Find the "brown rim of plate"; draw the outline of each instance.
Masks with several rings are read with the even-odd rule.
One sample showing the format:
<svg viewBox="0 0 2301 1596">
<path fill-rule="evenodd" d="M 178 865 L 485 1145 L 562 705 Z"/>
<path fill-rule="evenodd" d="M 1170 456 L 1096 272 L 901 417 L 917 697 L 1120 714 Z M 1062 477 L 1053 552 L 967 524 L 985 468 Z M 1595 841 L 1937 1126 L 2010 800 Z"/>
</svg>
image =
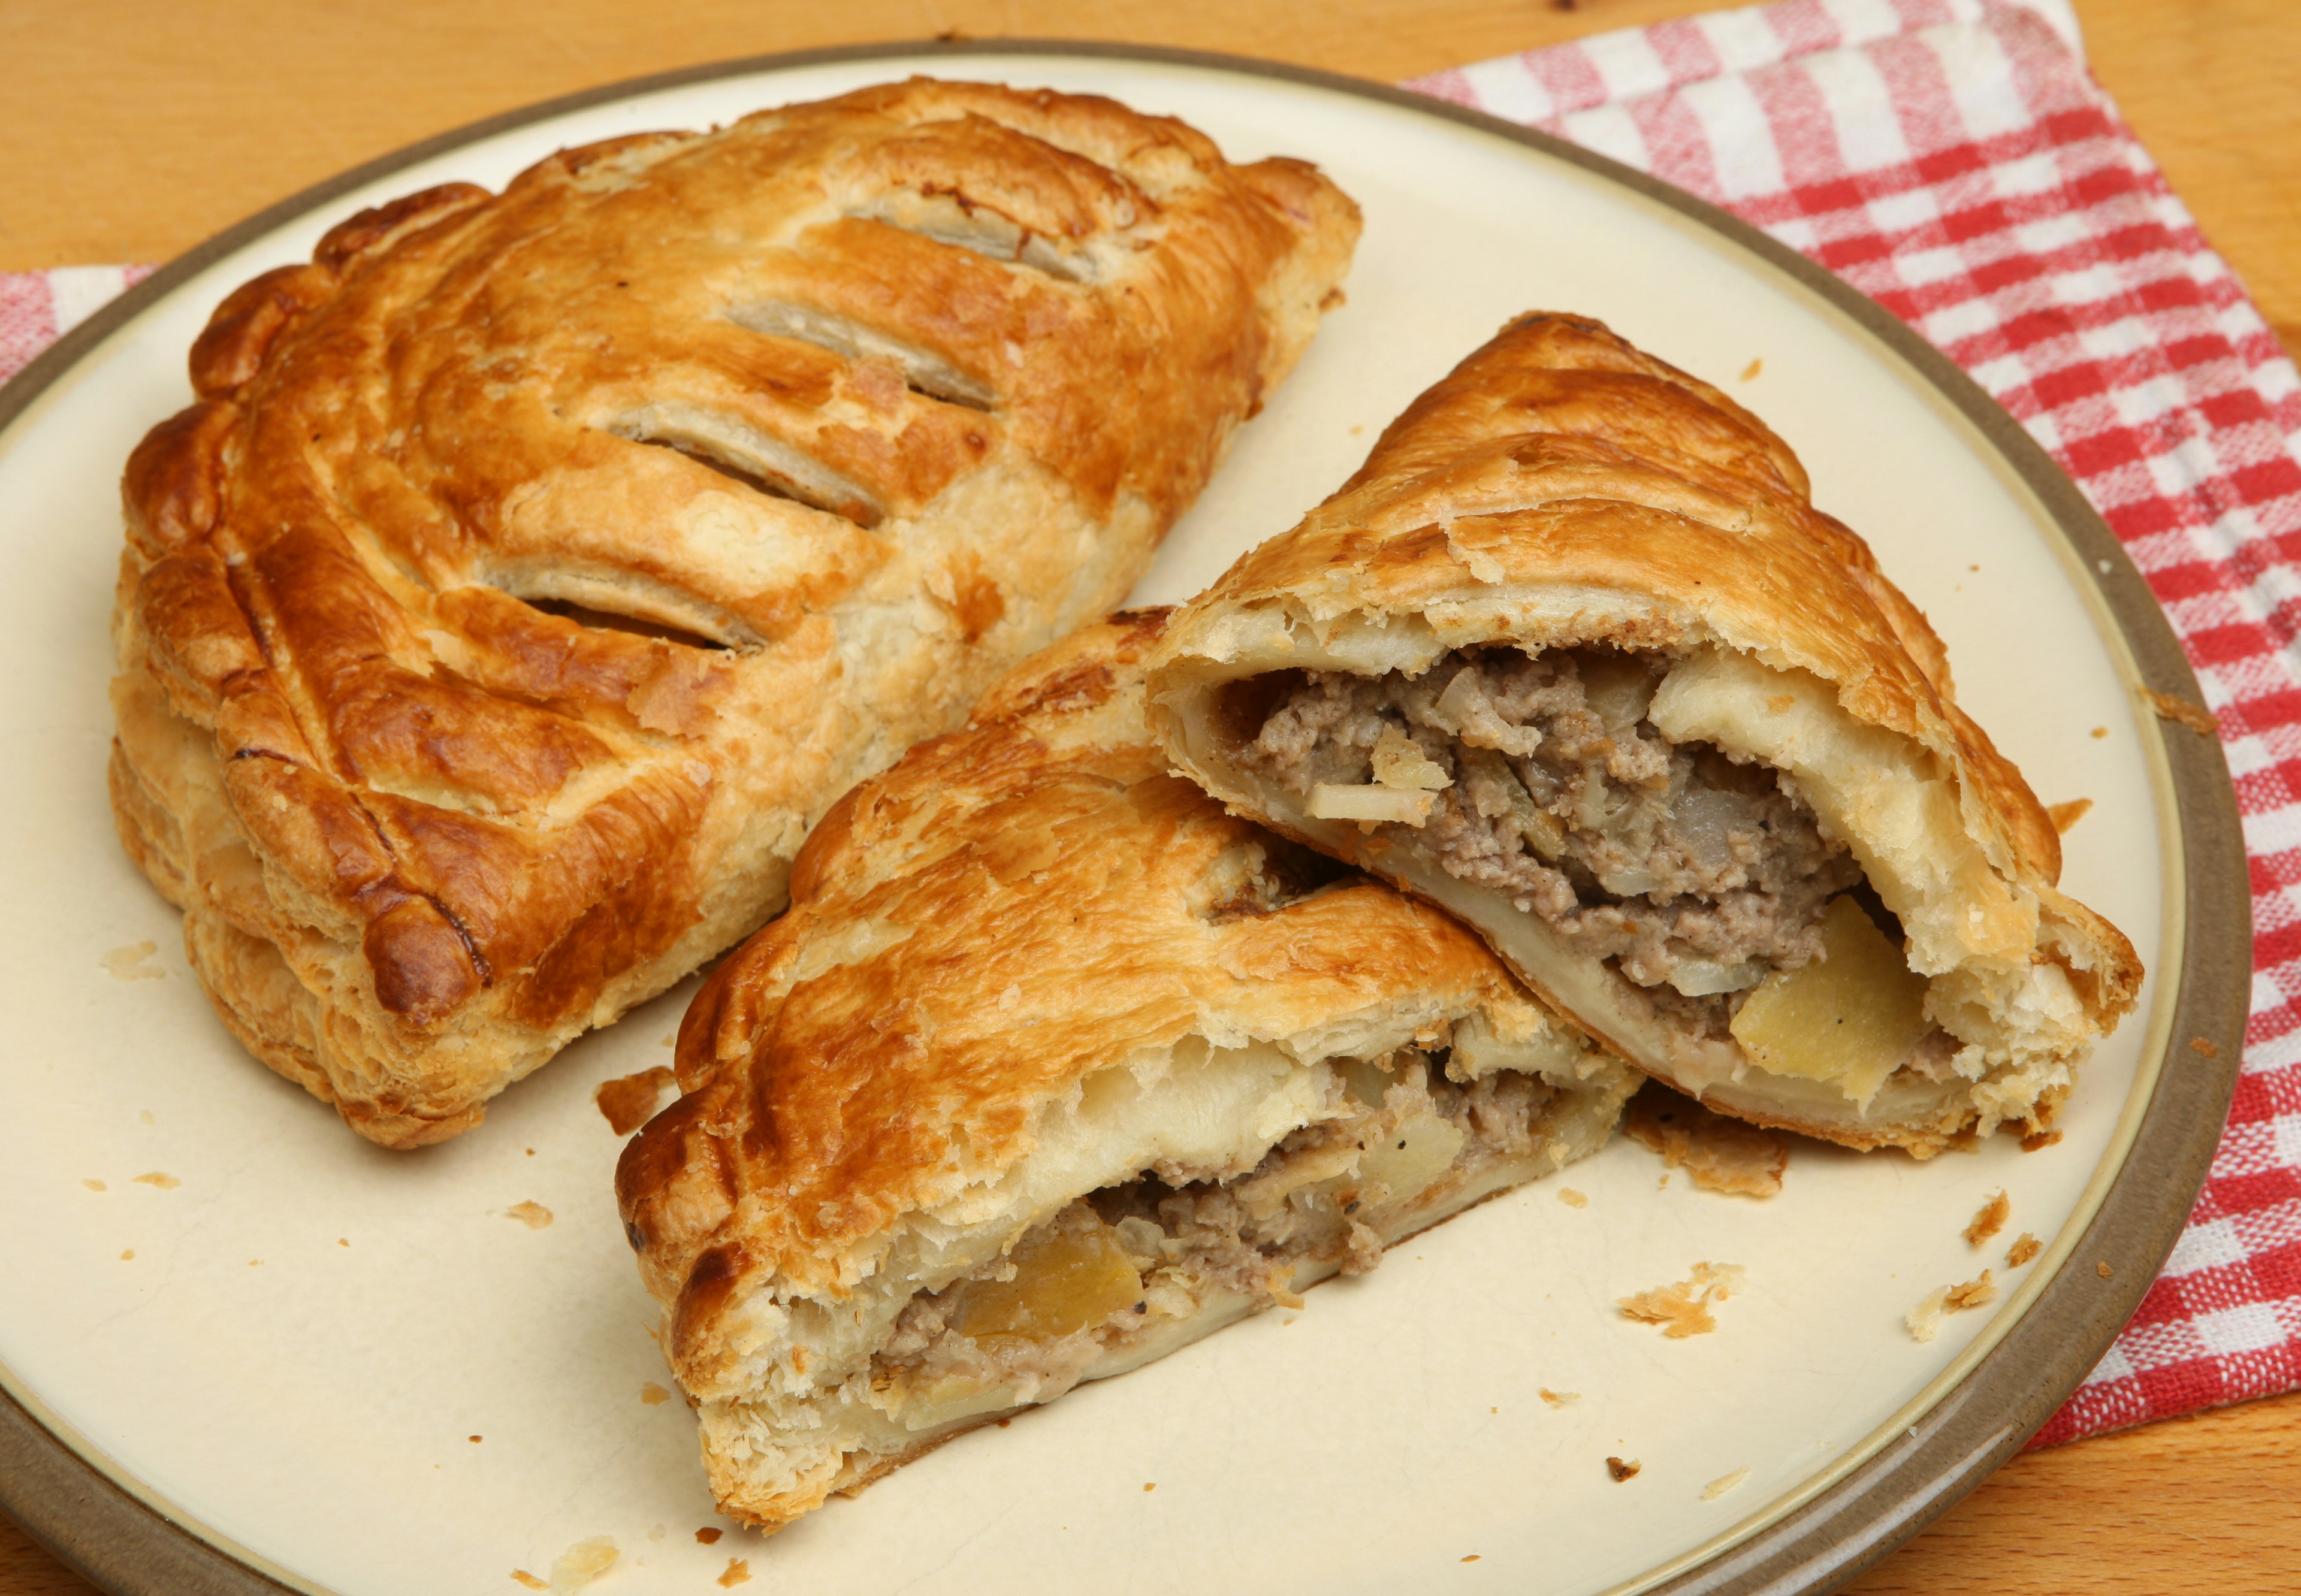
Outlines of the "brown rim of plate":
<svg viewBox="0 0 2301 1596">
<path fill-rule="evenodd" d="M 1911 1425 L 1813 1497 L 1659 1584 L 1631 1582 L 1653 1596 L 1779 1596 L 1830 1591 L 1889 1554 L 2015 1453 L 2084 1379 L 2134 1312 L 2179 1237 L 2221 1139 L 2239 1064 L 2252 973 L 2249 872 L 2233 790 L 2220 741 L 2151 717 L 2170 772 L 2181 844 L 2183 954 L 2162 1069 L 2119 1173 L 2072 1249 L 2029 1308 L 1965 1376 Z M 1544 133 L 1414 92 L 1307 67 L 1217 53 L 1093 41 L 984 38 L 835 46 L 713 63 L 621 81 L 484 119 L 373 160 L 272 205 L 188 251 L 105 306 L 0 387 L 0 430 L 117 329 L 222 256 L 356 188 L 480 139 L 575 110 L 682 85 L 799 67 L 888 59 L 1015 55 L 1129 60 L 1274 79 L 1379 102 L 1511 141 L 1657 203 L 1718 235 L 1809 290 L 1861 327 L 1969 422 L 2041 504 L 2131 651 L 2144 688 L 2197 706 L 2203 696 L 2171 624 L 2115 537 L 2053 458 L 1973 380 L 1895 316 L 1820 266 L 1725 211 L 1649 175 Z M 64 1562 L 117 1596 L 278 1596 L 286 1589 L 120 1486 L 0 1391 L 0 1506 Z M 2178 1042 L 2205 1038 L 2219 1049 L 2210 1059 Z"/>
</svg>

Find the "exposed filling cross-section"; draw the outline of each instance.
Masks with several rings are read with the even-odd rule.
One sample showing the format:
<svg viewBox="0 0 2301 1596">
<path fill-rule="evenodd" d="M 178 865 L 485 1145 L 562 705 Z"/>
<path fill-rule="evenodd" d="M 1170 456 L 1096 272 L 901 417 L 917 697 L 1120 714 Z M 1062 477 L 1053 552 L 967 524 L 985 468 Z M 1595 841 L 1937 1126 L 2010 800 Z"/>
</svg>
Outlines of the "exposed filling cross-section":
<svg viewBox="0 0 2301 1596">
<path fill-rule="evenodd" d="M 1811 810 L 1778 771 L 1734 761 L 1707 745 L 1671 743 L 1644 717 L 1669 657 L 1590 646 L 1529 655 L 1500 647 L 1453 651 L 1419 676 L 1293 673 L 1254 679 L 1232 689 L 1229 755 L 1240 767 L 1302 798 L 1313 817 L 1357 818 L 1352 794 L 1386 788 L 1412 799 L 1421 815 L 1379 820 L 1387 842 L 1430 858 L 1458 879 L 1505 894 L 1520 912 L 1539 916 L 1574 948 L 1612 965 L 1694 1032 L 1722 1035 L 1739 994 L 1773 971 L 1798 968 L 1822 953 L 1820 925 L 1828 901 L 1862 879 L 1843 845 L 1823 835 Z"/>
<path fill-rule="evenodd" d="M 1503 1070 L 1464 1084 L 1445 1078 L 1438 1059 L 1410 1049 L 1377 1063 L 1338 1059 L 1346 1112 L 1289 1133 L 1250 1173 L 1226 1179 L 1168 1168 L 1088 1194 L 1033 1230 L 1006 1257 L 937 1293 L 913 1299 L 872 1365 L 874 1399 L 900 1409 L 912 1429 L 930 1428 L 975 1412 L 1051 1400 L 1082 1379 L 1115 1372 L 1210 1325 L 1293 1297 L 1293 1290 L 1335 1273 L 1363 1273 L 1376 1266 L 1383 1248 L 1480 1195 L 1560 1166 L 1570 1154 L 1550 1129 L 1558 1089 L 1537 1077 Z"/>
</svg>

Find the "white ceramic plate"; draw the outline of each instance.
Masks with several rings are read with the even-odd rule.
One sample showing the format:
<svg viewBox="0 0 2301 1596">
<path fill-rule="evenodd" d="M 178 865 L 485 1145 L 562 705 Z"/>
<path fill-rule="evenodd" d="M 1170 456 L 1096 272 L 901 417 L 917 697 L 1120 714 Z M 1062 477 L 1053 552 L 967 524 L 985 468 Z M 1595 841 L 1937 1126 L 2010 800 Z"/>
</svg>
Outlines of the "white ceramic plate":
<svg viewBox="0 0 2301 1596">
<path fill-rule="evenodd" d="M 7 1043 L 0 1071 L 0 1383 L 71 1451 L 177 1524 L 178 1552 L 213 1545 L 295 1589 L 347 1596 L 505 1590 L 591 1536 L 621 1549 L 601 1592 L 704 1591 L 739 1557 L 764 1588 L 793 1591 L 1540 1590 L 1578 1593 L 1686 1580 L 1724 1590 L 1761 1549 L 1824 1581 L 1894 1542 L 2040 1421 L 2130 1307 L 2193 1192 L 2219 1077 L 2196 1084 L 2116 1236 L 2102 1227 L 2073 1263 L 2156 1093 L 2203 848 L 2225 877 L 2209 755 L 2168 754 L 2136 684 L 2193 692 L 2131 571 L 2021 435 L 1885 317 L 1746 233 L 1608 168 L 1402 96 L 1199 58 L 987 48 L 809 60 L 645 88 L 481 130 L 300 201 L 212 247 L 85 338 L 0 439 L 0 828 L 13 886 L 0 969 Z M 121 856 L 103 793 L 119 467 L 144 430 L 188 400 L 183 354 L 217 299 L 360 207 L 450 178 L 494 185 L 556 147 L 646 128 L 698 126 L 919 70 L 1095 92 L 1187 118 L 1241 160 L 1282 152 L 1314 158 L 1364 205 L 1367 228 L 1348 299 L 1169 543 L 1137 600 L 1181 600 L 1335 487 L 1395 412 L 1519 310 L 1586 312 L 1755 407 L 1812 467 L 1817 501 L 1862 531 L 1947 639 L 1964 701 L 2051 801 L 2095 800 L 2068 840 L 2065 885 L 2129 932 L 2152 973 L 2138 1010 L 2088 1067 L 2051 1151 L 2025 1157 L 2010 1138 L 1929 1163 L 1800 1146 L 1781 1196 L 1766 1203 L 1697 1192 L 1628 1142 L 1402 1247 L 1375 1274 L 941 1450 L 767 1543 L 715 1517 L 684 1404 L 648 1400 L 668 1383 L 609 1190 L 618 1142 L 590 1099 L 600 1081 L 663 1062 L 687 987 L 572 1048 L 456 1142 L 412 1155 L 379 1151 L 240 1051 L 213 1016 L 180 955 L 177 919 Z M 1675 1342 L 1614 1311 L 1617 1298 L 1684 1277 L 1698 1259 L 1746 1267 L 1714 1334 Z M 1902 1317 L 1926 1292 L 1991 1267 L 2004 1295 L 1920 1345 Z M 1973 1376 L 2060 1275 L 2058 1355 Z M 102 1561 L 40 1507 L 21 1461 L 10 1502 L 91 1567 Z M 2012 1194 L 2011 1227 L 1979 1253 L 1959 1233 L 1999 1188 Z M 2035 1265 L 2006 1270 L 2004 1246 L 2024 1230 L 2047 1243 Z M 163 1589 L 150 1560 L 98 1573 L 127 1588 Z M 1914 1450 L 1954 1410 L 1950 1458 Z M 2102 1283 L 2092 1252 L 2115 1245 L 2126 1279 Z M 531 1201 L 553 1216 L 538 1230 L 506 1212 Z M 2235 1041 L 2225 981 L 2211 1020 Z M 1618 1484 L 1609 1455 L 1644 1466 Z"/>
</svg>

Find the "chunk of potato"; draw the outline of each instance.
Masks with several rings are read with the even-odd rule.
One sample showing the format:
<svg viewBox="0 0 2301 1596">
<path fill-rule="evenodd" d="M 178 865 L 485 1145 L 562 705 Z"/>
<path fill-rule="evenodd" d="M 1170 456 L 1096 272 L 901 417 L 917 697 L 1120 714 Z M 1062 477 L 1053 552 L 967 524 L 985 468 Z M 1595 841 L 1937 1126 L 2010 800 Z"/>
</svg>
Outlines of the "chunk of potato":
<svg viewBox="0 0 2301 1596">
<path fill-rule="evenodd" d="M 1050 1341 L 1100 1323 L 1114 1313 L 1131 1308 L 1142 1297 L 1142 1277 L 1109 1227 L 1098 1225 L 1093 1230 L 1025 1239 L 1012 1257 L 1017 1271 L 1011 1282 L 978 1282 L 968 1286 L 955 1325 L 962 1335 L 977 1340 L 1007 1335 Z"/>
<path fill-rule="evenodd" d="M 1419 1113 L 1367 1146 L 1359 1161 L 1360 1175 L 1370 1182 L 1380 1182 L 1389 1189 L 1388 1204 L 1402 1203 L 1418 1195 L 1452 1168 L 1465 1142 L 1465 1134 L 1448 1121 L 1432 1115 Z"/>
<path fill-rule="evenodd" d="M 1821 924 L 1826 957 L 1793 971 L 1776 971 L 1757 986 L 1731 1023 L 1731 1032 L 1754 1065 L 1767 1071 L 1835 1083 L 1848 1099 L 1863 1107 L 1931 1028 L 1923 1013 L 1927 980 L 1908 968 L 1903 953 L 1887 940 L 1850 895 L 1833 900 Z"/>
<path fill-rule="evenodd" d="M 1390 1087 L 1398 1078 L 1382 1061 L 1354 1057 L 1346 1057 L 1330 1061 L 1352 1097 L 1368 1107 L 1379 1109 Z"/>
</svg>

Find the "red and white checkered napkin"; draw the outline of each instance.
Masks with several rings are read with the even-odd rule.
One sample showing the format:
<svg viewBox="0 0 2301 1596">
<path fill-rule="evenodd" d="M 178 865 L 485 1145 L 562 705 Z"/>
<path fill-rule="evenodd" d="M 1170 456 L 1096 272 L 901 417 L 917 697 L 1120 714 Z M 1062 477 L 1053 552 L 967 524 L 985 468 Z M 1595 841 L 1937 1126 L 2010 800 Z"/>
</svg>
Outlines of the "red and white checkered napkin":
<svg viewBox="0 0 2301 1596">
<path fill-rule="evenodd" d="M 2301 381 L 2260 315 L 2086 69 L 2066 5 L 2041 0 L 1793 0 L 1630 30 L 1438 74 L 1411 86 L 1569 138 L 1715 201 L 1830 269 L 1894 312 L 1967 370 L 2057 457 L 2113 526 L 2165 606 L 2218 715 L 2246 823 L 2255 890 L 2253 1009 L 2234 1111 L 2204 1193 L 2165 1271 L 2110 1353 L 2038 1438 L 2039 1445 L 2301 1386 L 2301 683 L 2295 645 L 2301 547 Z"/>
<path fill-rule="evenodd" d="M 1415 88 L 1562 135 L 1719 202 L 1831 269 L 1900 315 L 1976 377 L 2056 455 L 2114 527 L 2167 608 L 2219 715 L 2246 820 L 2255 891 L 2254 1012 L 2233 1118 L 2189 1228 L 2138 1316 L 2093 1375 L 2038 1437 L 2040 1444 L 2301 1386 L 2301 687 L 2293 650 L 2301 577 L 2284 559 L 2301 551 L 2301 382 L 2265 324 L 2087 71 L 2060 0 L 1790 0 L 1594 38 L 1435 75 Z M 141 272 L 79 268 L 0 278 L 0 379 Z"/>
<path fill-rule="evenodd" d="M 67 266 L 46 272 L 19 273 L 0 272 L 0 382 L 4 382 L 60 337 L 127 288 L 151 273 L 151 266 Z"/>
</svg>

